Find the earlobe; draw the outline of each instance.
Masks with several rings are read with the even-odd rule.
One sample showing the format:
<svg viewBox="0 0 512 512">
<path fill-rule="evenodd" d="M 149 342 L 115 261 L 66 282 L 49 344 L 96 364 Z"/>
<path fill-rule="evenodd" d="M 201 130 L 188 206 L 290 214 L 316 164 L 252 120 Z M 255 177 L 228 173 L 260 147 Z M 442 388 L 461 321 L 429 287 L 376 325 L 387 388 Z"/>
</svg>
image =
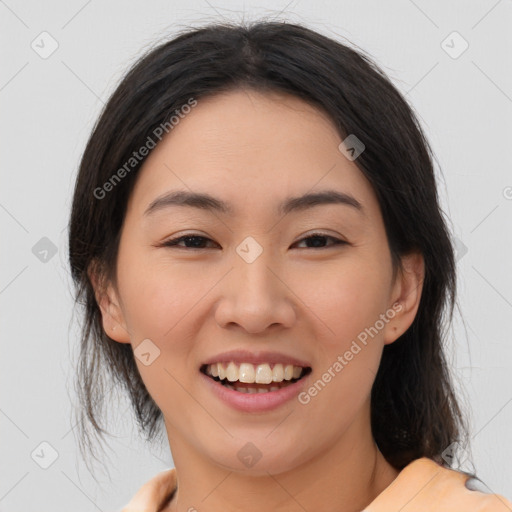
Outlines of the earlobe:
<svg viewBox="0 0 512 512">
<path fill-rule="evenodd" d="M 406 332 L 413 322 L 418 310 L 421 298 L 424 278 L 424 260 L 423 255 L 419 252 L 413 252 L 402 257 L 402 268 L 398 270 L 391 297 L 392 308 L 395 313 L 393 317 L 387 325 L 384 337 L 384 343 L 389 344 L 393 342 Z"/>
<path fill-rule="evenodd" d="M 103 329 L 108 337 L 120 343 L 130 343 L 130 337 L 126 327 L 123 314 L 118 301 L 117 295 L 111 283 L 103 284 L 99 273 L 91 270 L 88 273 L 95 295 L 96 301 L 101 312 Z"/>
</svg>

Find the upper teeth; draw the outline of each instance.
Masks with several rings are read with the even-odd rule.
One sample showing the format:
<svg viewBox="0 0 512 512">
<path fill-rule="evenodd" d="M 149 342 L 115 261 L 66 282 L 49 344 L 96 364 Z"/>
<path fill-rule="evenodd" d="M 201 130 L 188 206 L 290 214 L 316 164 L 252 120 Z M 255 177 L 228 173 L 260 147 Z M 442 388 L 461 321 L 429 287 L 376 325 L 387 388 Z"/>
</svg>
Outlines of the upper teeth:
<svg viewBox="0 0 512 512">
<path fill-rule="evenodd" d="M 303 368 L 299 366 L 276 364 L 271 368 L 270 364 L 266 363 L 257 365 L 246 363 L 237 364 L 233 362 L 227 364 L 221 363 L 215 363 L 206 366 L 206 374 L 215 377 L 219 377 L 220 380 L 226 379 L 231 382 L 237 381 L 247 383 L 251 383 L 268 384 L 272 382 L 281 382 L 284 380 L 298 379 L 301 375 Z"/>
</svg>

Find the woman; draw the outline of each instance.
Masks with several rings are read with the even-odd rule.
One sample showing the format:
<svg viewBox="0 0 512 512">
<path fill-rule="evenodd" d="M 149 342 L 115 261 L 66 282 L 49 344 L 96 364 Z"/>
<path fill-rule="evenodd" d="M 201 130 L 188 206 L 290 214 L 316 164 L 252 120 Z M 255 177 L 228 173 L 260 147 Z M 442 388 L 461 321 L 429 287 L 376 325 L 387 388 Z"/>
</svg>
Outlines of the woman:
<svg viewBox="0 0 512 512">
<path fill-rule="evenodd" d="M 484 494 L 464 486 L 469 476 L 443 467 L 467 431 L 454 393 L 442 349 L 442 321 L 454 311 L 455 268 L 452 244 L 439 207 L 430 149 L 410 107 L 369 57 L 298 25 L 262 22 L 247 26 L 214 25 L 185 33 L 149 52 L 129 72 L 106 105 L 85 150 L 76 184 L 70 227 L 70 262 L 79 298 L 86 308 L 79 377 L 84 417 L 100 435 L 106 371 L 127 390 L 141 430 L 151 439 L 163 423 L 176 469 L 157 476 L 136 495 L 126 510 L 369 510 L 484 510 L 506 510 L 512 505 L 502 496 Z M 90 440 L 86 422 L 79 422 L 85 443 Z"/>
</svg>

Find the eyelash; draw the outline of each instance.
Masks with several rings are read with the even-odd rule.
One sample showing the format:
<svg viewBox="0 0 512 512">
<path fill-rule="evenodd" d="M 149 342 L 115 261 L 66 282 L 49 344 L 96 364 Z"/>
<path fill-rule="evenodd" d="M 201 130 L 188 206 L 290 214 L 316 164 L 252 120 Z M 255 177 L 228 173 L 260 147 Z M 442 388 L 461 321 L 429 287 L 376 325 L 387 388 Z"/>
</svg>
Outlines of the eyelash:
<svg viewBox="0 0 512 512">
<path fill-rule="evenodd" d="M 177 244 L 182 241 L 189 239 L 200 239 L 210 241 L 212 240 L 208 238 L 200 235 L 189 234 L 191 235 L 185 235 L 168 240 L 162 243 L 160 247 L 177 247 L 183 249 L 199 250 L 204 248 L 198 247 L 188 247 L 178 246 Z M 348 245 L 348 242 L 322 233 L 314 233 L 298 241 L 299 242 L 308 240 L 321 238 L 330 239 L 335 242 L 330 247 L 338 245 Z M 312 247 L 312 249 L 325 249 L 329 247 L 329 246 L 325 247 L 318 247 L 316 248 Z"/>
</svg>

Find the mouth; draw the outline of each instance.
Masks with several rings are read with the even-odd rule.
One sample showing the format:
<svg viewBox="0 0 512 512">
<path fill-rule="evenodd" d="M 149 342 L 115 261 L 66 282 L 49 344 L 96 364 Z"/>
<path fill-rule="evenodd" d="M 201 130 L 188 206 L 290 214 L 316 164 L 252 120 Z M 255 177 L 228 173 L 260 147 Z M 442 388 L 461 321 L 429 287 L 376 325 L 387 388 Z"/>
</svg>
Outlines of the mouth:
<svg viewBox="0 0 512 512">
<path fill-rule="evenodd" d="M 270 393 L 278 391 L 295 383 L 307 376 L 312 371 L 311 367 L 304 367 L 291 364 L 271 363 L 254 364 L 246 362 L 241 363 L 232 362 L 220 362 L 202 365 L 200 371 L 209 378 L 226 388 L 236 392 L 250 394 Z"/>
</svg>

